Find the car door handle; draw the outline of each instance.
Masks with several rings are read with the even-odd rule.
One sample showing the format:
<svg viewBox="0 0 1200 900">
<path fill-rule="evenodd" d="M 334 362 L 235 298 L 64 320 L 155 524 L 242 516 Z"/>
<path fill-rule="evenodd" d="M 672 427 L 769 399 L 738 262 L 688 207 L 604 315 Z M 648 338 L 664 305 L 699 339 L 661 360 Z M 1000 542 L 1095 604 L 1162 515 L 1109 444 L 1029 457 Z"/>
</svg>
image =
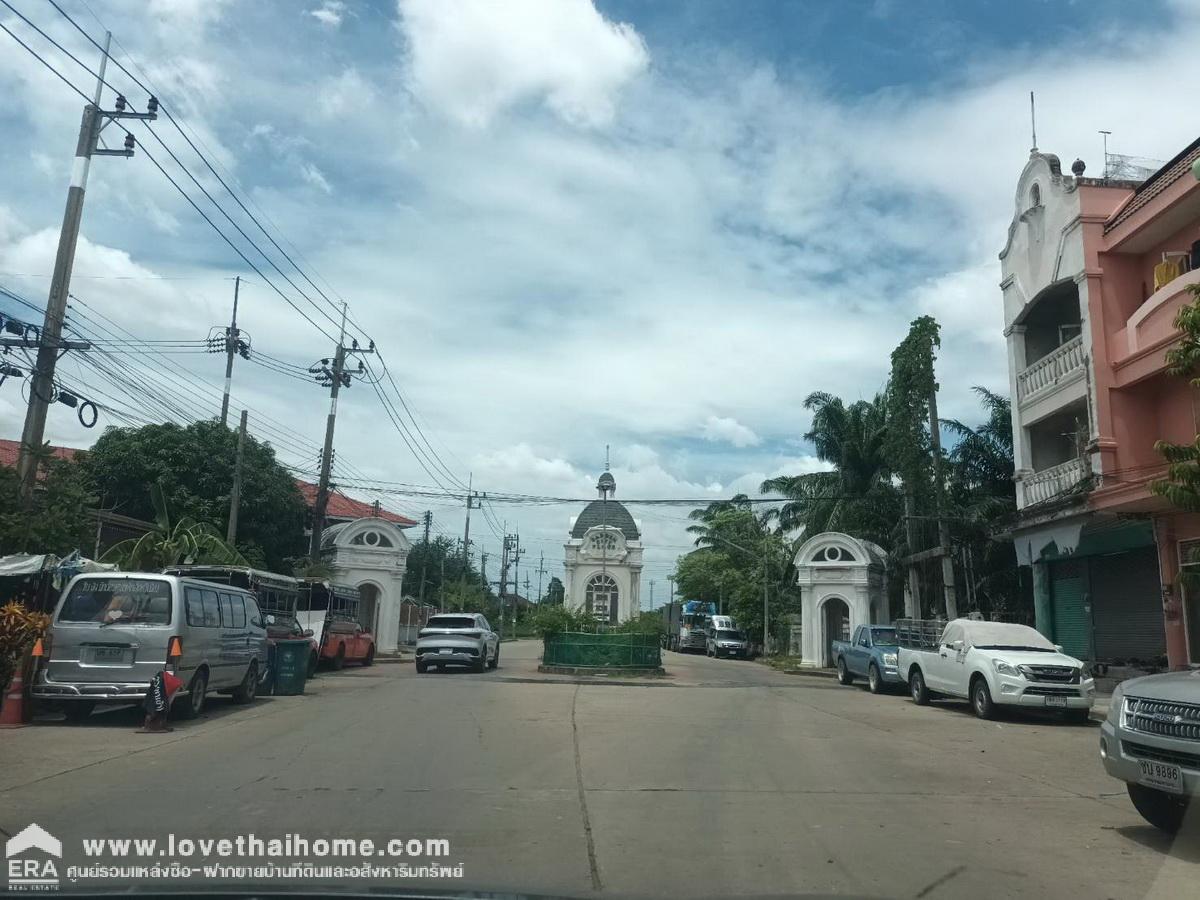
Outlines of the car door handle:
<svg viewBox="0 0 1200 900">
<path fill-rule="evenodd" d="M 941 652 L 940 654 L 941 658 L 947 658 L 947 654 L 945 652 Z"/>
</svg>

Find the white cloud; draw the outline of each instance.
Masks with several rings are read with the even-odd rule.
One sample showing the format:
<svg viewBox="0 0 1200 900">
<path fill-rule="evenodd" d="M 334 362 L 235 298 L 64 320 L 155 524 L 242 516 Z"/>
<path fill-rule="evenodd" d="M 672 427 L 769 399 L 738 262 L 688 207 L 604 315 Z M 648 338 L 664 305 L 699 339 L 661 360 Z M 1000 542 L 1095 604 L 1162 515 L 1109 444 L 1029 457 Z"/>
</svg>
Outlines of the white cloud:
<svg viewBox="0 0 1200 900">
<path fill-rule="evenodd" d="M 761 442 L 760 437 L 751 429 L 730 417 L 719 417 L 711 414 L 704 422 L 701 431 L 702 436 L 708 441 L 729 443 L 739 448 L 757 445 Z"/>
<path fill-rule="evenodd" d="M 327 179 L 318 167 L 314 164 L 310 162 L 305 162 L 300 165 L 300 174 L 304 181 L 327 194 L 332 193 L 332 187 Z"/>
<path fill-rule="evenodd" d="M 323 0 L 319 7 L 309 11 L 309 15 L 316 19 L 324 26 L 336 29 L 341 25 L 346 11 L 346 4 L 340 0 Z"/>
<path fill-rule="evenodd" d="M 500 112 L 522 103 L 542 103 L 567 122 L 587 126 L 605 125 L 613 118 L 617 93 L 648 66 L 649 56 L 642 39 L 630 24 L 608 22 L 589 0 L 435 0 L 398 0 L 402 29 L 408 45 L 408 67 L 413 90 L 433 109 L 467 125 L 484 126 Z"/>
</svg>

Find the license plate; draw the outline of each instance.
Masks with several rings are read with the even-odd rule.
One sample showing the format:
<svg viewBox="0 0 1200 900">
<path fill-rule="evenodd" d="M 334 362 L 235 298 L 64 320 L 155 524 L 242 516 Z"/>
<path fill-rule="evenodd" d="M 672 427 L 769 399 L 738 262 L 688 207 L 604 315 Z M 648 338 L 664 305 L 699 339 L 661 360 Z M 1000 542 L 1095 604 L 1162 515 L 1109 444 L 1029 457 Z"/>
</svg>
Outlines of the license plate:
<svg viewBox="0 0 1200 900">
<path fill-rule="evenodd" d="M 453 651 L 449 648 L 440 648 L 439 651 L 440 654 L 451 654 Z"/>
<path fill-rule="evenodd" d="M 1064 696 L 1046 696 L 1044 699 L 1044 705 L 1048 707 L 1056 707 L 1065 708 L 1067 705 L 1067 698 Z"/>
<path fill-rule="evenodd" d="M 1140 775 L 1139 780 L 1144 785 L 1176 793 L 1183 794 L 1183 785 L 1181 772 L 1178 766 L 1171 764 L 1148 760 L 1139 760 Z"/>
<path fill-rule="evenodd" d="M 125 652 L 123 648 L 111 647 L 95 647 L 92 652 L 93 661 L 97 663 L 101 663 L 124 662 Z"/>
</svg>

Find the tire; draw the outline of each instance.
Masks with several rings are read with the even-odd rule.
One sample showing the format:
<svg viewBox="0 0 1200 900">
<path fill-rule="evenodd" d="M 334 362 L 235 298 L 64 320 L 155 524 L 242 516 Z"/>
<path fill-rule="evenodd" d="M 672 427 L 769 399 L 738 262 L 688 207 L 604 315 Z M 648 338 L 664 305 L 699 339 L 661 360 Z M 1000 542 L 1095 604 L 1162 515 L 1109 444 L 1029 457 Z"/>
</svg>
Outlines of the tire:
<svg viewBox="0 0 1200 900">
<path fill-rule="evenodd" d="M 487 656 L 486 643 L 481 650 L 477 659 L 471 666 L 473 672 L 480 673 L 485 671 L 487 667 Z"/>
<path fill-rule="evenodd" d="M 95 701 L 69 701 L 64 703 L 63 707 L 63 711 L 67 721 L 78 723 L 85 721 L 89 718 L 96 705 Z"/>
<path fill-rule="evenodd" d="M 424 674 L 427 670 L 427 664 L 419 660 L 418 659 L 415 663 L 416 672 L 419 674 Z"/>
<path fill-rule="evenodd" d="M 1064 720 L 1069 723 L 1082 725 L 1090 722 L 1090 716 L 1091 712 L 1090 708 L 1072 708 L 1064 711 L 1062 715 Z"/>
<path fill-rule="evenodd" d="M 367 654 L 362 661 L 362 666 L 368 667 L 373 665 L 375 656 L 375 644 L 369 645 Z"/>
<path fill-rule="evenodd" d="M 189 693 L 178 710 L 179 717 L 183 719 L 196 719 L 203 711 L 206 700 L 208 681 L 208 675 L 206 670 L 200 669 L 193 677 L 189 685 Z"/>
<path fill-rule="evenodd" d="M 257 695 L 258 685 L 258 665 L 257 660 L 253 660 L 250 664 L 243 680 L 239 686 L 233 690 L 232 695 L 233 702 L 240 704 L 247 704 L 253 702 Z"/>
<path fill-rule="evenodd" d="M 494 655 L 489 665 L 491 669 L 496 670 L 498 666 L 500 655 L 500 647 L 498 643 Z"/>
<path fill-rule="evenodd" d="M 1134 806 L 1147 822 L 1165 833 L 1174 835 L 1181 829 L 1188 806 L 1188 798 L 1179 797 L 1136 784 L 1127 783 L 1127 791 Z"/>
<path fill-rule="evenodd" d="M 994 718 L 996 710 L 985 678 L 978 675 L 971 685 L 971 702 L 974 712 L 980 719 L 989 720 Z"/>
<path fill-rule="evenodd" d="M 919 706 L 925 706 L 929 704 L 930 700 L 930 695 L 925 682 L 922 672 L 918 669 L 913 669 L 909 678 L 909 684 L 910 694 L 914 703 Z"/>
<path fill-rule="evenodd" d="M 346 654 L 344 642 L 338 645 L 337 651 L 332 661 L 332 668 L 335 670 L 340 670 L 344 667 Z"/>
<path fill-rule="evenodd" d="M 848 672 L 844 659 L 840 657 L 837 661 L 837 679 L 840 685 L 849 685 L 853 684 L 854 676 Z"/>
<path fill-rule="evenodd" d="M 879 694 L 883 692 L 884 688 L 881 675 L 877 665 L 873 662 L 869 665 L 868 676 L 868 685 L 869 689 L 872 694 Z"/>
</svg>

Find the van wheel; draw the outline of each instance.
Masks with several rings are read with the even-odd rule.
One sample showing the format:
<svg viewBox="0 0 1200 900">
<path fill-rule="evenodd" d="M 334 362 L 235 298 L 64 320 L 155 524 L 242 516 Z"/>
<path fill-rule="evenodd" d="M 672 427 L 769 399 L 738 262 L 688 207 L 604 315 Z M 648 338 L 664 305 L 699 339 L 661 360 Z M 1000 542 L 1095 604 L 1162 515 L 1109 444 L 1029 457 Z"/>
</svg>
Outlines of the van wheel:
<svg viewBox="0 0 1200 900">
<path fill-rule="evenodd" d="M 1176 834 L 1182 826 L 1188 806 L 1188 798 L 1178 797 L 1137 784 L 1127 783 L 1127 790 L 1132 803 L 1145 820 L 1155 827 L 1169 834 Z"/>
<path fill-rule="evenodd" d="M 63 704 L 63 711 L 67 720 L 73 722 L 82 722 L 88 719 L 93 711 L 96 705 L 95 701 L 69 701 Z"/>
<path fill-rule="evenodd" d="M 375 644 L 370 644 L 367 654 L 361 664 L 365 667 L 373 665 L 375 654 Z"/>
<path fill-rule="evenodd" d="M 837 662 L 837 679 L 840 684 L 845 685 L 852 685 L 854 678 L 849 672 L 845 663 L 844 658 L 839 658 Z"/>
<path fill-rule="evenodd" d="M 247 704 L 253 702 L 257 695 L 258 683 L 258 664 L 256 660 L 250 663 L 245 676 L 240 685 L 232 691 L 232 700 L 238 704 Z"/>
<path fill-rule="evenodd" d="M 974 682 L 971 690 L 972 706 L 977 716 L 982 719 L 992 719 L 995 714 L 995 709 L 986 680 L 980 675 Z"/>
<path fill-rule="evenodd" d="M 930 701 L 930 695 L 927 688 L 922 674 L 919 669 L 914 669 L 910 675 L 909 683 L 911 698 L 915 704 L 921 706 L 928 705 Z"/>
<path fill-rule="evenodd" d="M 189 686 L 189 692 L 179 709 L 179 717 L 185 719 L 195 719 L 201 714 L 205 706 L 208 681 L 207 672 L 202 669 L 195 674 Z"/>
<path fill-rule="evenodd" d="M 869 667 L 868 676 L 868 685 L 869 689 L 872 694 L 880 694 L 883 690 L 883 685 L 880 673 L 878 667 L 875 663 L 871 663 Z"/>
<path fill-rule="evenodd" d="M 343 668 L 345 661 L 345 646 L 343 642 L 338 647 L 337 651 L 332 661 L 332 668 L 335 670 L 340 670 Z"/>
</svg>

